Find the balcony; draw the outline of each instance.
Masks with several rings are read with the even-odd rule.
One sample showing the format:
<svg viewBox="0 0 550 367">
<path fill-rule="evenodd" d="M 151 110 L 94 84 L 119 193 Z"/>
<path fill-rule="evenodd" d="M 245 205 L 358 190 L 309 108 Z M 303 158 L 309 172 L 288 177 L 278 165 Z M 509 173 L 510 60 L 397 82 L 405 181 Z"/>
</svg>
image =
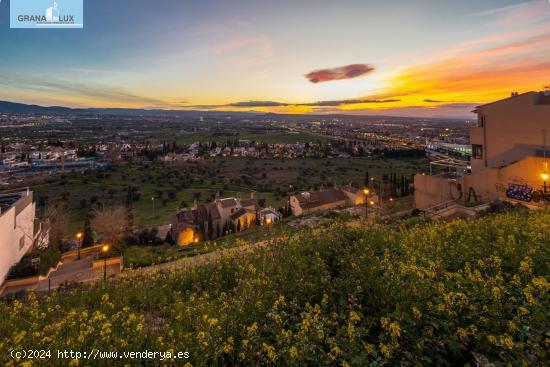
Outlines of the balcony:
<svg viewBox="0 0 550 367">
<path fill-rule="evenodd" d="M 483 145 L 484 128 L 480 127 L 473 127 L 469 129 L 470 139 L 470 143 L 472 144 Z"/>
</svg>

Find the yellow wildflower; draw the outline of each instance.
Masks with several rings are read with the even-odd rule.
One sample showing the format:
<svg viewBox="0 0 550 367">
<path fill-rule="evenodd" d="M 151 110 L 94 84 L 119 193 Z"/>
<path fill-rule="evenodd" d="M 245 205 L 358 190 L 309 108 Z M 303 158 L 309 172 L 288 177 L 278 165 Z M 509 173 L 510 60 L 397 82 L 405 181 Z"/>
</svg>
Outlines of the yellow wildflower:
<svg viewBox="0 0 550 367">
<path fill-rule="evenodd" d="M 393 321 L 389 326 L 389 330 L 392 336 L 395 337 L 399 337 L 401 333 L 400 324 L 395 321 Z"/>
<path fill-rule="evenodd" d="M 391 351 L 389 347 L 383 343 L 380 343 L 379 346 L 379 348 L 381 352 L 384 357 L 389 358 L 391 355 Z"/>
<path fill-rule="evenodd" d="M 273 362 L 275 362 L 277 358 L 274 347 L 266 343 L 262 343 L 262 347 L 263 349 L 267 354 L 269 359 Z"/>
<path fill-rule="evenodd" d="M 506 334 L 500 337 L 500 343 L 506 347 L 509 350 L 513 349 L 514 344 L 512 338 L 508 335 Z"/>
<path fill-rule="evenodd" d="M 292 358 L 296 358 L 298 355 L 298 351 L 296 347 L 294 346 L 292 346 L 289 351 L 290 353 L 290 357 Z"/>
</svg>

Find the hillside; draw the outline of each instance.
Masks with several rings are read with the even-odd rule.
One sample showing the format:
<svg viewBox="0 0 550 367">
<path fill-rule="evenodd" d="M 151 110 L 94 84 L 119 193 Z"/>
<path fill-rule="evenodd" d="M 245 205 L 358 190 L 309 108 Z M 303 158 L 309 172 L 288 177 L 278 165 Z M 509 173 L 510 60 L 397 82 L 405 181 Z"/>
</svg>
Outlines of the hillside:
<svg viewBox="0 0 550 367">
<path fill-rule="evenodd" d="M 36 349 L 87 351 L 151 351 L 190 352 L 188 360 L 164 360 L 165 364 L 202 366 L 221 365 L 361 366 L 430 365 L 516 365 L 543 366 L 548 359 L 550 320 L 549 314 L 550 212 L 502 214 L 466 222 L 375 225 L 350 226 L 338 221 L 292 234 L 252 253 L 222 258 L 192 269 L 142 274 L 86 289 L 79 288 L 38 299 L 32 294 L 25 301 L 0 301 L 0 363 L 12 362 L 9 350 Z M 159 360 L 140 360 L 80 361 L 80 365 L 159 365 Z M 34 365 L 66 365 L 68 360 L 53 359 L 33 360 Z"/>
</svg>

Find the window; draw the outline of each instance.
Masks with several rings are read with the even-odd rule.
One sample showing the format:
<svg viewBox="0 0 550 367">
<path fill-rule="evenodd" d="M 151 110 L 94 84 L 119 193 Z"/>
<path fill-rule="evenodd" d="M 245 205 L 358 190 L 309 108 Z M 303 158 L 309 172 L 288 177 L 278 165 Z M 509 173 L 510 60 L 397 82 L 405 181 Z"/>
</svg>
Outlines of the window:
<svg viewBox="0 0 550 367">
<path fill-rule="evenodd" d="M 480 127 L 484 127 L 485 125 L 485 116 L 480 114 L 479 116 L 478 114 L 478 126 Z"/>
<path fill-rule="evenodd" d="M 481 145 L 473 144 L 472 147 L 472 157 L 475 159 L 482 159 L 483 157 L 483 146 Z"/>
<path fill-rule="evenodd" d="M 22 250 L 24 248 L 25 244 L 25 240 L 24 236 L 22 236 L 19 241 L 19 250 Z"/>
</svg>

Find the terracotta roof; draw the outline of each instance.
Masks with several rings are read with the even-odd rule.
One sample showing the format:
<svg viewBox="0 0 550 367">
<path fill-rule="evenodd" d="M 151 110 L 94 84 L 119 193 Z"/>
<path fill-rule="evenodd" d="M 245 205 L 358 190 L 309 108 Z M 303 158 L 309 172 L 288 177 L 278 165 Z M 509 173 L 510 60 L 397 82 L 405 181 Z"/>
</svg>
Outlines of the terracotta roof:
<svg viewBox="0 0 550 367">
<path fill-rule="evenodd" d="M 347 197 L 342 190 L 333 188 L 326 190 L 318 191 L 307 194 L 302 194 L 296 195 L 297 200 L 300 202 L 300 206 L 304 209 L 310 209 L 321 206 L 347 200 Z"/>
<path fill-rule="evenodd" d="M 178 225 L 183 224 L 188 225 L 186 226 L 191 226 L 195 225 L 196 221 L 197 214 L 197 210 L 185 208 L 176 213 L 175 217 L 178 224 Z"/>
<path fill-rule="evenodd" d="M 255 211 L 256 210 L 259 210 L 260 208 L 256 199 L 245 199 L 240 201 L 242 207 L 253 207 Z"/>
<path fill-rule="evenodd" d="M 182 209 L 176 213 L 175 217 L 178 225 L 192 226 L 196 226 L 207 221 L 209 213 L 214 221 L 215 220 L 222 218 L 215 204 L 210 203 L 208 204 L 202 204 L 198 205 L 196 209 L 192 209 L 186 208 Z"/>
<path fill-rule="evenodd" d="M 346 185 L 348 186 L 342 186 L 342 190 L 355 194 L 359 194 L 363 192 L 359 189 L 351 185 Z"/>
</svg>

